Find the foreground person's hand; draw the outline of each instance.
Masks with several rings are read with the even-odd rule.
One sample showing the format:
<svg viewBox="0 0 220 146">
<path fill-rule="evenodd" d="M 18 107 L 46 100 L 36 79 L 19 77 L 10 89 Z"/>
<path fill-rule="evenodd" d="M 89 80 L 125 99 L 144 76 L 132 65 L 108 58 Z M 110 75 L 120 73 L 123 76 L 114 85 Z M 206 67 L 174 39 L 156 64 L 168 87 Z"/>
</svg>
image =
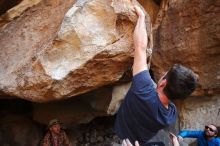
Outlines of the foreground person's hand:
<svg viewBox="0 0 220 146">
<path fill-rule="evenodd" d="M 122 146 L 133 146 L 129 140 L 130 139 L 124 139 L 122 142 Z M 135 146 L 140 146 L 138 142 L 139 141 L 135 141 Z"/>
<path fill-rule="evenodd" d="M 178 143 L 178 138 L 172 133 L 170 131 L 169 136 L 172 142 L 173 146 L 180 146 L 179 141 Z"/>
</svg>

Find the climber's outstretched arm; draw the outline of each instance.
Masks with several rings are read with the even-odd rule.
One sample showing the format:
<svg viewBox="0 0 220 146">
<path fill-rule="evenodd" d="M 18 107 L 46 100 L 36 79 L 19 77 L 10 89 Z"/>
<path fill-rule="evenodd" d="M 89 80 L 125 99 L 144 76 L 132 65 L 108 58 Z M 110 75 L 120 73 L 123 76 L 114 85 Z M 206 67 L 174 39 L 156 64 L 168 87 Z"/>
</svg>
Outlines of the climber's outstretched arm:
<svg viewBox="0 0 220 146">
<path fill-rule="evenodd" d="M 137 24 L 136 25 L 133 36 L 134 46 L 134 57 L 133 72 L 133 76 L 137 74 L 142 71 L 147 69 L 146 59 L 147 55 L 146 57 L 147 42 L 148 44 L 147 36 L 145 20 L 145 15 L 143 11 L 139 6 L 135 6 L 135 10 L 138 16 Z"/>
</svg>

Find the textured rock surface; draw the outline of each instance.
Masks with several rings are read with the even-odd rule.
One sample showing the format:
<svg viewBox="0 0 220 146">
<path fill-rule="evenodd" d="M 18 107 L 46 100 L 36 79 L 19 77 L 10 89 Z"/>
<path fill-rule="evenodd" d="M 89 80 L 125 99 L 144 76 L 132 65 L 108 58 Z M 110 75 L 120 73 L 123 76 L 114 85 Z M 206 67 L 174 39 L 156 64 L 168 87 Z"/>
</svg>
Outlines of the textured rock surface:
<svg viewBox="0 0 220 146">
<path fill-rule="evenodd" d="M 180 110 L 180 125 L 182 129 L 204 129 L 204 125 L 206 125 L 212 123 L 217 124 L 215 125 L 220 125 L 220 120 L 219 122 L 220 116 L 220 95 L 216 95 L 211 97 L 194 97 L 188 98 L 184 101 Z"/>
<path fill-rule="evenodd" d="M 153 26 L 154 25 L 156 20 L 158 16 L 158 13 L 160 9 L 159 4 L 155 3 L 155 1 L 153 0 L 138 0 L 139 2 L 149 14 L 151 18 L 152 22 Z"/>
<path fill-rule="evenodd" d="M 0 145 L 3 146 L 28 146 L 26 145 L 32 146 L 37 145 L 37 144 L 42 136 L 42 133 L 41 126 L 35 122 L 31 119 L 31 112 L 32 114 L 30 102 L 18 99 L 14 100 L 8 99 L 6 100 L 1 100 L 0 105 Z"/>
<path fill-rule="evenodd" d="M 61 101 L 57 101 L 48 103 L 34 103 L 32 104 L 33 116 L 33 120 L 38 122 L 42 124 L 46 124 L 52 119 L 57 118 L 61 120 L 65 125 L 69 127 L 73 126 L 77 124 L 86 123 L 88 123 L 96 117 L 105 116 L 107 116 L 107 110 L 109 103 L 111 99 L 111 95 L 112 89 L 107 87 L 97 90 L 93 91 L 86 94 L 81 95 L 74 98 Z"/>
<path fill-rule="evenodd" d="M 11 146 L 16 145 L 16 146 L 21 145 L 19 146 L 31 145 L 35 145 L 38 143 L 41 136 L 41 132 L 38 126 L 32 121 L 27 117 L 19 115 L 7 115 L 9 116 L 2 117 L 0 123 L 0 136 L 1 136 L 0 140 L 0 144 L 3 145 Z"/>
<path fill-rule="evenodd" d="M 33 7 L 28 10 L 20 17 L 6 26 L 0 33 L 0 43 L 2 47 L 0 54 L 1 58 L 0 71 L 0 89 L 7 94 L 17 96 L 31 101 L 40 102 L 52 100 L 56 100 L 81 94 L 105 85 L 118 81 L 132 64 L 132 33 L 136 19 L 136 15 L 134 12 L 131 1 L 127 0 L 122 1 L 100 0 L 94 0 L 90 1 L 79 1 L 70 8 L 71 5 L 74 1 L 63 2 L 59 1 L 54 1 L 42 2 Z M 148 26 L 147 32 L 151 34 L 149 15 L 146 23 Z M 152 45 L 152 36 L 149 34 L 149 46 Z M 67 11 L 65 18 L 63 14 Z M 11 42 L 8 43 L 9 38 Z"/>
<path fill-rule="evenodd" d="M 29 8 L 34 7 L 32 6 L 36 5 L 42 1 L 43 0 L 31 0 L 33 1 L 27 0 L 14 0 L 10 2 L 6 0 L 1 0 L 0 3 L 0 28 L 3 27 L 3 28 L 6 27 L 7 24 L 11 21 L 15 19 L 15 18 L 20 16 L 23 12 Z"/>
<path fill-rule="evenodd" d="M 187 66 L 191 67 L 195 72 L 199 74 L 200 78 L 200 89 L 203 90 L 198 90 L 197 95 L 214 94 L 219 93 L 220 89 L 220 33 L 220 19 L 215 19 L 220 15 L 219 0 L 208 1 L 192 0 L 194 1 L 184 0 L 178 1 L 169 1 L 169 6 L 160 26 L 154 35 L 154 51 L 152 61 L 152 68 L 157 78 L 165 71 L 175 63 L 180 63 Z"/>
<path fill-rule="evenodd" d="M 112 93 L 112 99 L 109 105 L 107 112 L 108 114 L 113 115 L 117 112 L 120 106 L 122 101 L 123 101 L 126 94 L 131 85 L 131 83 L 125 83 L 125 84 L 114 86 Z"/>
<path fill-rule="evenodd" d="M 6 26 L 0 33 L 0 38 L 1 50 L 0 54 L 1 58 L 0 67 L 0 77 L 1 81 L 0 86 L 1 90 L 8 94 L 12 95 L 16 95 L 24 98 L 28 96 L 31 101 L 32 93 L 35 97 L 41 95 L 38 93 L 33 93 L 30 91 L 40 88 L 43 90 L 48 87 L 45 85 L 51 84 L 51 80 L 46 76 L 42 74 L 43 68 L 35 62 L 37 54 L 43 50 L 51 43 L 59 29 L 61 23 L 65 13 L 74 2 L 74 1 L 57 1 L 48 0 L 39 3 L 26 11 L 19 17 Z"/>
</svg>

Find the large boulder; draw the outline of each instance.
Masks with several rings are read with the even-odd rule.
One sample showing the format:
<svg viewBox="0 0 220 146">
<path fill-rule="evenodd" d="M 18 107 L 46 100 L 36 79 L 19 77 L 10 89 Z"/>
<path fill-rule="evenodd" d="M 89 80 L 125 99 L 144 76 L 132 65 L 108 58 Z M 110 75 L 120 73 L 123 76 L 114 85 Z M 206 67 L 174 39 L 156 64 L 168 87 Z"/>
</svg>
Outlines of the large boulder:
<svg viewBox="0 0 220 146">
<path fill-rule="evenodd" d="M 24 99 L 36 102 L 43 102 L 62 99 L 78 95 L 118 81 L 123 75 L 132 65 L 133 48 L 132 47 L 132 34 L 137 17 L 134 11 L 133 5 L 130 0 L 116 1 L 106 0 L 78 1 L 72 7 L 73 1 L 52 1 L 40 2 L 26 11 L 19 17 L 5 26 L 0 35 L 0 41 L 1 49 L 0 56 L 1 60 L 0 67 L 0 90 L 9 95 L 17 96 Z M 150 18 L 147 14 L 147 29 L 149 36 L 149 47 L 152 47 L 152 40 Z"/>
</svg>

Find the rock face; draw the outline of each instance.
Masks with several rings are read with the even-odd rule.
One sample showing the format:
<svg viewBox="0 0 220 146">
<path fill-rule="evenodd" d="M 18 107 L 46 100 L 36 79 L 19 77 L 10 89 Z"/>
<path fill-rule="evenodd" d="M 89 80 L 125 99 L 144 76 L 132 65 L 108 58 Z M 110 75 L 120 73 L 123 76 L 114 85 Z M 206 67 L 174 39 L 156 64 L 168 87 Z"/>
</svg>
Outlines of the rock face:
<svg viewBox="0 0 220 146">
<path fill-rule="evenodd" d="M 8 116 L 1 118 L 0 134 L 1 135 L 0 142 L 1 145 L 16 146 L 14 145 L 19 146 L 36 145 L 39 143 L 39 139 L 42 137 L 41 132 L 38 126 L 35 125 L 31 120 L 24 116 L 20 115 L 8 115 Z"/>
<path fill-rule="evenodd" d="M 43 102 L 53 100 L 63 99 L 67 97 L 75 96 L 89 91 L 105 85 L 111 84 L 119 80 L 132 64 L 132 34 L 136 17 L 132 3 L 128 0 L 121 1 L 101 0 L 93 0 L 91 1 L 79 1 L 71 7 L 74 1 L 62 2 L 64 1 L 56 1 L 40 2 L 36 5 L 25 11 L 23 15 L 5 26 L 0 35 L 0 42 L 2 49 L 0 53 L 1 58 L 0 71 L 0 90 L 7 94 L 37 102 Z M 151 34 L 150 19 L 148 15 L 147 23 L 148 27 L 147 32 Z M 149 47 L 152 47 L 152 35 L 149 36 Z"/>
<path fill-rule="evenodd" d="M 31 0 L 33 1 L 25 0 L 12 0 L 14 1 L 1 0 L 0 3 L 0 27 L 4 27 L 6 25 L 11 21 L 15 19 L 17 18 L 15 17 L 18 17 L 25 11 L 29 8 L 30 8 L 35 5 L 36 5 L 40 2 L 42 1 L 40 0 Z"/>
<path fill-rule="evenodd" d="M 109 105 L 107 112 L 108 114 L 113 115 L 116 113 L 117 113 L 118 109 L 119 109 L 120 105 L 124 99 L 125 96 L 131 85 L 131 83 L 128 83 L 120 85 L 114 87 L 112 93 L 112 99 Z"/>
<path fill-rule="evenodd" d="M 38 122 L 39 123 L 47 125 L 49 120 L 56 118 L 61 120 L 67 127 L 71 127 L 75 125 L 85 123 L 83 124 L 88 123 L 96 117 L 107 116 L 107 111 L 111 98 L 112 94 L 111 96 L 112 91 L 111 87 L 104 87 L 106 88 L 101 88 L 85 94 L 78 96 L 77 97 L 65 100 L 46 103 L 33 103 L 32 106 L 32 114 L 33 120 Z"/>
<path fill-rule="evenodd" d="M 203 130 L 205 125 L 212 123 L 217 124 L 215 125 L 220 125 L 220 120 L 219 122 L 220 116 L 220 100 L 219 95 L 215 95 L 217 96 L 207 97 L 194 97 L 188 98 L 183 102 L 182 107 L 180 111 L 180 124 L 183 129 L 199 129 Z"/>
<path fill-rule="evenodd" d="M 169 6 L 159 27 L 157 31 L 155 31 L 154 38 L 154 51 L 152 61 L 152 68 L 156 77 L 158 78 L 170 67 L 175 63 L 180 63 L 189 67 L 193 69 L 200 77 L 200 87 L 197 94 L 202 95 L 209 94 L 213 95 L 219 93 L 220 89 L 220 34 L 220 20 L 216 19 L 219 15 L 220 9 L 217 3 L 219 3 L 219 0 L 209 1 L 203 1 L 197 0 L 189 1 L 181 0 L 179 1 L 169 1 Z"/>
<path fill-rule="evenodd" d="M 42 136 L 42 126 L 35 122 L 30 118 L 31 113 L 31 109 L 30 102 L 19 99 L 10 99 L 6 100 L 1 100 L 0 105 L 1 108 L 0 113 L 0 145 L 3 146 L 5 145 L 10 146 L 36 146 L 39 142 L 39 141 Z"/>
<path fill-rule="evenodd" d="M 31 90 L 34 90 L 40 87 L 44 90 L 47 88 L 45 84 L 41 84 L 42 81 L 47 82 L 46 84 L 50 84 L 52 82 L 46 75 L 41 75 L 43 70 L 41 66 L 36 63 L 37 54 L 47 48 L 52 41 L 56 35 L 61 23 L 65 13 L 74 2 L 75 1 L 65 1 L 65 3 L 62 1 L 54 1 L 51 0 L 47 1 L 41 1 L 36 5 L 23 12 L 22 15 L 2 28 L 0 35 L 1 52 L 0 54 L 1 58 L 0 69 L 0 78 L 1 80 L 0 87 L 2 91 L 10 95 L 22 96 L 23 95 L 29 96 L 30 101 L 33 96 L 31 98 Z M 40 94 L 37 93 L 32 93 L 36 96 Z M 51 17 L 53 19 L 48 19 Z"/>
</svg>

